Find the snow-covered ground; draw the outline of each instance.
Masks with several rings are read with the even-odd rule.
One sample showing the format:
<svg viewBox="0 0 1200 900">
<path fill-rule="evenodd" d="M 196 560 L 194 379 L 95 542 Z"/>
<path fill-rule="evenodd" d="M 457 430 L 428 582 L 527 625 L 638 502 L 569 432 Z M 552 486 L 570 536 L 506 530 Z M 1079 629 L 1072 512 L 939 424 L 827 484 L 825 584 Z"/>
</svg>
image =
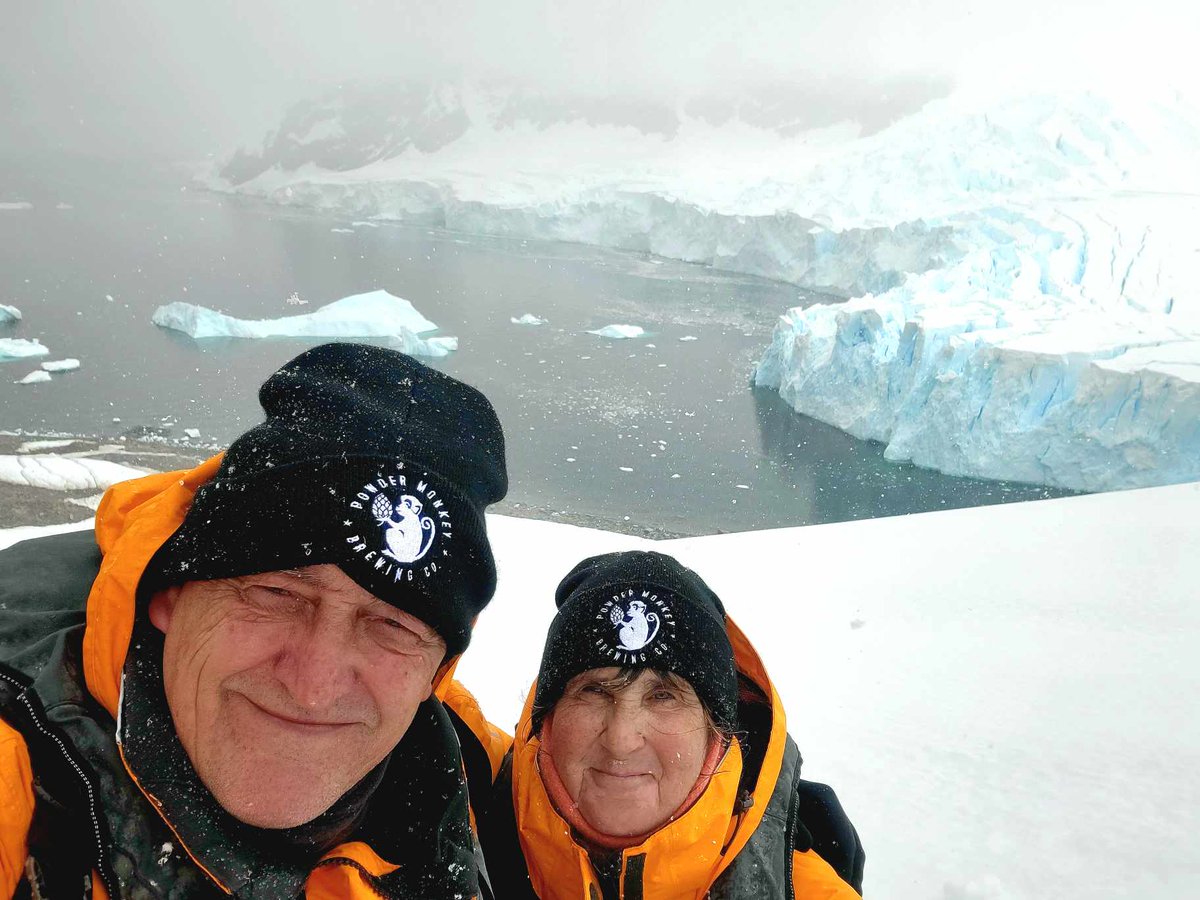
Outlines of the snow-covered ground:
<svg viewBox="0 0 1200 900">
<path fill-rule="evenodd" d="M 786 312 L 754 377 L 779 391 L 797 410 L 889 445 L 889 456 L 949 472 L 1093 490 L 1200 479 L 1200 233 L 1193 226 L 1200 216 L 1200 111 L 1179 93 L 990 95 L 967 91 L 941 99 L 869 136 L 850 123 L 800 131 L 757 126 L 742 116 L 721 120 L 681 114 L 668 130 L 589 122 L 565 114 L 541 123 L 507 118 L 494 98 L 444 90 L 427 107 L 438 112 L 439 141 L 423 147 L 417 137 L 355 133 L 363 119 L 348 105 L 307 108 L 304 127 L 274 135 L 254 167 L 227 166 L 254 176 L 238 184 L 217 179 L 211 184 L 293 204 L 480 233 L 567 240 L 644 251 L 843 293 L 855 302 Z M 336 164 L 349 152 L 359 164 Z"/>
<path fill-rule="evenodd" d="M 497 723 L 512 727 L 538 663 L 558 579 L 584 555 L 643 546 L 674 554 L 703 575 L 757 646 L 784 699 L 791 728 L 804 753 L 806 777 L 833 783 L 863 837 L 868 854 L 866 896 L 894 900 L 1006 900 L 1058 897 L 1189 899 L 1200 895 L 1200 720 L 1195 711 L 1200 689 L 1200 607 L 1193 601 L 1200 573 L 1200 485 L 1186 485 L 829 525 L 658 542 L 541 521 L 488 516 L 500 570 L 498 597 L 484 613 L 458 672 Z M 31 530 L 0 531 L 0 546 L 31 535 Z"/>
<path fill-rule="evenodd" d="M 281 337 L 334 338 L 353 338 L 372 337 L 393 339 L 398 350 L 414 355 L 441 358 L 457 348 L 457 339 L 449 336 L 421 337 L 437 329 L 437 325 L 420 314 L 411 303 L 384 290 L 376 290 L 343 298 L 325 305 L 310 313 L 264 320 L 243 320 L 205 307 L 183 302 L 174 302 L 158 307 L 151 318 L 155 325 L 183 332 L 196 339 L 223 337 L 259 339 Z"/>
</svg>

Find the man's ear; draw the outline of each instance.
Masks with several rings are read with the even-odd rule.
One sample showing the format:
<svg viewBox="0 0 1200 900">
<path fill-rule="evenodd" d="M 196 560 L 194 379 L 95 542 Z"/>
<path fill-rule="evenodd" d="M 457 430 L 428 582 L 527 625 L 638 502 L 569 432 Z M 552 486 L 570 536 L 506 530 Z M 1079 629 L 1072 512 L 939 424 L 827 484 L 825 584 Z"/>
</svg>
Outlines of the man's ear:
<svg viewBox="0 0 1200 900">
<path fill-rule="evenodd" d="M 151 598 L 148 609 L 148 613 L 151 623 L 165 634 L 168 632 L 179 598 L 181 590 L 181 586 L 171 586 L 155 593 Z"/>
</svg>

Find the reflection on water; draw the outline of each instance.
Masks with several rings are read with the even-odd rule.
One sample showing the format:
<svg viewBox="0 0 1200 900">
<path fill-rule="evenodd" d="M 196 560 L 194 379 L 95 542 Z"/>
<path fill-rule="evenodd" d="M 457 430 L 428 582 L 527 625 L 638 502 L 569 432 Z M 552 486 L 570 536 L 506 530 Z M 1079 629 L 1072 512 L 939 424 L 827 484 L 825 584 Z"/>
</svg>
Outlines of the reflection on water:
<svg viewBox="0 0 1200 900">
<path fill-rule="evenodd" d="M 780 479 L 789 481 L 796 491 L 790 507 L 802 524 L 842 521 L 1071 495 L 1071 491 L 1017 483 L 950 476 L 908 464 L 885 460 L 883 443 L 859 440 L 829 425 L 794 412 L 775 391 L 764 388 L 752 388 L 762 453 L 771 463 Z"/>
</svg>

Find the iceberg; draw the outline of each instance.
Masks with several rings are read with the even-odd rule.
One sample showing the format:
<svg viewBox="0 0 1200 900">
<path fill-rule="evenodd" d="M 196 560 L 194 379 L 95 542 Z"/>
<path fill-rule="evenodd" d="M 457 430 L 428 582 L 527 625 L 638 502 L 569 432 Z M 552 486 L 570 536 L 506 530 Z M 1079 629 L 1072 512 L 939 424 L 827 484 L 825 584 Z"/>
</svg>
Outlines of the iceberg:
<svg viewBox="0 0 1200 900">
<path fill-rule="evenodd" d="M 51 373 L 39 369 L 29 373 L 21 379 L 14 383 L 24 385 L 48 382 L 52 380 Z"/>
<path fill-rule="evenodd" d="M 66 358 L 61 360 L 47 361 L 41 363 L 41 368 L 48 372 L 63 372 L 76 370 L 80 368 L 80 360 L 73 358 Z"/>
<path fill-rule="evenodd" d="M 182 332 L 196 339 L 227 337 L 257 339 L 287 337 L 339 338 L 391 338 L 403 352 L 430 357 L 443 357 L 457 348 L 457 339 L 449 336 L 424 338 L 419 335 L 438 329 L 437 325 L 420 314 L 410 302 L 381 289 L 336 300 L 307 314 L 263 320 L 244 320 L 205 307 L 183 302 L 174 302 L 157 308 L 152 317 L 153 324 Z"/>
<path fill-rule="evenodd" d="M 50 351 L 36 339 L 0 338 L 0 361 L 48 355 Z"/>
<path fill-rule="evenodd" d="M 22 315 L 19 309 L 13 306 L 0 304 L 0 325 L 9 324 L 21 320 Z"/>
<path fill-rule="evenodd" d="M 611 324 L 602 328 L 594 330 L 589 330 L 587 333 L 607 338 L 616 339 L 627 339 L 636 338 L 645 334 L 644 329 L 638 326 L 622 324 Z"/>
</svg>

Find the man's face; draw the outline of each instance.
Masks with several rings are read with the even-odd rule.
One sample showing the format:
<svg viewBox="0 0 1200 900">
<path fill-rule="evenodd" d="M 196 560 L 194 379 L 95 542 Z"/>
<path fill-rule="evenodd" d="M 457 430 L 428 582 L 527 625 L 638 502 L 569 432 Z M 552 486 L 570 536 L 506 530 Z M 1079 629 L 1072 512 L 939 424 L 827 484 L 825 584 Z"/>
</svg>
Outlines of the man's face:
<svg viewBox="0 0 1200 900">
<path fill-rule="evenodd" d="M 426 624 L 371 595 L 332 564 L 287 571 L 188 583 L 159 592 L 151 599 L 149 618 L 165 635 L 163 666 L 165 693 L 178 735 L 201 780 L 226 810 L 249 825 L 272 828 L 293 827 L 319 816 L 393 750 L 410 725 L 418 705 L 431 694 L 431 683 L 446 651 L 445 643 Z"/>
</svg>

